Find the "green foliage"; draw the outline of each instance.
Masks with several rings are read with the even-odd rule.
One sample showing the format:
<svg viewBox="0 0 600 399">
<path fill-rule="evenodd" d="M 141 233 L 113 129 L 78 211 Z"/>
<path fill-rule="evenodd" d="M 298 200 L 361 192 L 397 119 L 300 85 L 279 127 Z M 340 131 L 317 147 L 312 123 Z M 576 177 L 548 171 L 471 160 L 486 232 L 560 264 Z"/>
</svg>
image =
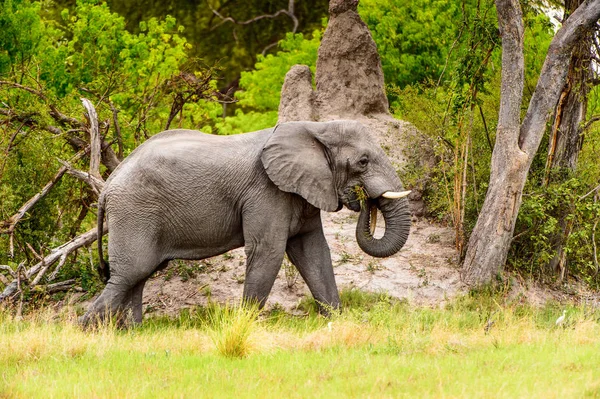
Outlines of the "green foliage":
<svg viewBox="0 0 600 399">
<path fill-rule="evenodd" d="M 514 268 L 542 280 L 556 275 L 556 270 L 548 270 L 549 263 L 557 254 L 557 245 L 567 232 L 566 239 L 563 244 L 566 266 L 571 274 L 584 278 L 589 283 L 597 287 L 598 280 L 597 248 L 600 243 L 597 226 L 600 220 L 600 203 L 593 194 L 587 195 L 591 189 L 579 179 L 573 177 L 560 183 L 553 183 L 545 187 L 529 185 L 526 190 L 517 222 L 513 244 L 511 248 L 510 265 Z"/>
<path fill-rule="evenodd" d="M 237 93 L 236 97 L 240 99 L 239 104 L 245 107 L 250 107 L 258 111 L 270 111 L 277 110 L 279 106 L 281 89 L 286 74 L 293 65 L 299 64 L 308 65 L 314 77 L 318 49 L 321 38 L 321 31 L 315 30 L 310 39 L 305 38 L 303 34 L 289 34 L 279 44 L 280 51 L 275 55 L 270 54 L 266 56 L 259 55 L 253 71 L 241 73 L 240 86 L 243 90 Z"/>
<path fill-rule="evenodd" d="M 57 15 L 59 20 L 48 19 L 48 4 L 28 1 L 7 1 L 0 4 L 0 75 L 0 148 L 0 220 L 7 220 L 22 204 L 41 190 L 53 177 L 60 166 L 56 159 L 69 160 L 78 149 L 74 142 L 85 142 L 89 139 L 81 129 L 72 129 L 63 117 L 81 120 L 82 110 L 80 97 L 87 97 L 95 104 L 105 141 L 119 142 L 125 156 L 149 136 L 163 130 L 177 96 L 186 89 L 187 102 L 172 126 L 211 129 L 221 112 L 221 106 L 214 102 L 215 70 L 188 56 L 190 48 L 174 18 L 150 19 L 141 24 L 139 34 L 129 33 L 124 18 L 111 12 L 107 5 L 92 1 L 79 1 L 76 6 Z M 16 227 L 14 240 L 15 259 L 8 259 L 9 236 L 0 234 L 0 263 L 37 262 L 26 244 L 45 255 L 50 249 L 95 225 L 95 215 L 91 211 L 96 197 L 86 185 L 64 175 Z M 62 277 L 78 276 L 83 287 L 93 287 L 90 263 L 83 257 L 77 257 L 62 273 Z M 117 113 L 122 138 L 117 137 L 113 119 L 113 107 Z M 87 170 L 86 158 L 72 163 L 75 168 Z M 186 76 L 192 87 L 181 85 L 182 76 Z"/>
<path fill-rule="evenodd" d="M 414 153 L 411 165 L 404 173 L 408 181 L 421 186 L 424 191 L 432 216 L 453 223 L 457 236 L 457 248 L 462 252 L 465 248 L 468 236 L 474 226 L 486 194 L 497 123 L 500 95 L 501 52 L 495 12 L 492 2 L 481 2 L 476 5 L 465 3 L 452 51 L 448 53 L 444 72 L 434 81 L 393 89 L 393 95 L 398 98 L 394 108 L 395 115 L 412 123 L 428 136 L 432 154 Z M 552 32 L 546 16 L 531 9 L 525 8 L 525 57 L 527 61 L 526 87 L 534 88 L 542 65 L 539 54 L 547 48 L 552 37 Z M 435 165 L 420 166 L 419 157 L 435 157 Z M 533 90 L 525 90 L 524 103 L 528 102 Z"/>
<path fill-rule="evenodd" d="M 39 17 L 40 3 L 32 3 L 26 0 L 8 0 L 0 3 L 0 75 L 8 72 L 16 65 L 27 65 L 39 50 L 44 48 L 46 29 L 41 22 Z"/>
<path fill-rule="evenodd" d="M 109 0 L 108 3 L 112 11 L 122 15 L 128 22 L 128 29 L 133 33 L 137 33 L 139 24 L 152 18 L 162 19 L 166 15 L 172 15 L 186 29 L 181 33 L 193 47 L 190 51 L 190 56 L 203 59 L 210 65 L 217 63 L 222 67 L 221 80 L 219 84 L 220 89 L 231 87 L 242 72 L 251 70 L 262 55 L 276 52 L 277 48 L 271 45 L 284 38 L 292 30 L 293 22 L 287 15 L 281 13 L 275 18 L 263 18 L 247 24 L 235 24 L 230 21 L 225 22 L 210 10 L 215 9 L 223 17 L 230 17 L 237 21 L 247 21 L 262 15 L 271 15 L 280 10 L 288 8 L 288 0 L 249 0 L 242 3 L 223 0 L 216 0 L 193 2 L 183 0 L 149 3 L 144 0 L 117 1 Z M 295 1 L 294 12 L 298 20 L 298 32 L 309 32 L 320 28 L 322 18 L 327 16 L 328 2 L 324 1 L 315 2 Z M 69 0 L 57 0 L 66 5 Z"/>
<path fill-rule="evenodd" d="M 275 55 L 270 54 L 266 56 L 259 55 L 254 71 L 242 72 L 240 83 L 241 90 L 235 93 L 241 107 L 236 109 L 235 116 L 226 118 L 222 121 L 215 124 L 220 134 L 230 134 L 258 130 L 274 126 L 277 122 L 277 111 L 279 106 L 281 90 L 286 74 L 293 65 L 300 64 L 309 65 L 314 76 L 318 49 L 321 37 L 321 30 L 313 31 L 312 38 L 308 39 L 302 34 L 289 34 L 279 44 L 280 51 Z"/>
<path fill-rule="evenodd" d="M 442 72 L 447 58 L 452 50 L 453 41 L 457 38 L 460 25 L 462 3 L 457 1 L 421 0 L 417 1 L 397 0 L 364 0 L 359 3 L 359 14 L 370 29 L 382 60 L 382 66 L 387 84 L 403 88 L 408 85 L 438 78 Z M 472 6 L 473 2 L 468 2 L 466 6 Z"/>
</svg>

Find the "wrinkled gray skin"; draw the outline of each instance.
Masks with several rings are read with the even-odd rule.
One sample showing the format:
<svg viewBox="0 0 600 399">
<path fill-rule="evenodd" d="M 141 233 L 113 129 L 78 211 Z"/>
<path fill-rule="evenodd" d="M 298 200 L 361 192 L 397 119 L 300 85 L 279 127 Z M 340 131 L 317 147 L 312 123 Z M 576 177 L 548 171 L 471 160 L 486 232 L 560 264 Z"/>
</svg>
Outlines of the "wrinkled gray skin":
<svg viewBox="0 0 600 399">
<path fill-rule="evenodd" d="M 140 146 L 120 164 L 107 181 L 99 202 L 99 232 L 105 210 L 109 229 L 110 277 L 104 290 L 81 320 L 84 326 L 97 317 L 104 318 L 108 313 L 121 314 L 131 307 L 134 322 L 142 322 L 142 293 L 145 282 L 156 270 L 164 268 L 171 259 L 205 259 L 244 245 L 247 257 L 244 298 L 264 305 L 286 253 L 303 277 L 315 299 L 326 308 L 338 308 L 340 304 L 330 253 L 322 228 L 320 210 L 337 211 L 344 205 L 355 211 L 362 210 L 353 188 L 360 185 L 369 198 L 359 218 L 357 229 L 357 242 L 366 253 L 383 258 L 399 251 L 408 237 L 410 222 L 406 198 L 391 200 L 379 197 L 386 191 L 402 191 L 402 185 L 387 157 L 361 124 L 351 121 L 328 122 L 292 122 L 256 132 L 231 136 L 210 135 L 188 130 L 171 130 L 157 134 Z M 377 205 L 386 220 L 386 229 L 383 238 L 375 239 L 370 232 L 370 209 Z"/>
</svg>

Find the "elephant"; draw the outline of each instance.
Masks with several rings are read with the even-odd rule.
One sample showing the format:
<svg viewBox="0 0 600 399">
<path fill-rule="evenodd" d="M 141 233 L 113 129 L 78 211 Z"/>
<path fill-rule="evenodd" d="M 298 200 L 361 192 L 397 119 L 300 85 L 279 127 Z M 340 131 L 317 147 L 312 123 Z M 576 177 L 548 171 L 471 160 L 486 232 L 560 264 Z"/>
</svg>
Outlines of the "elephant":
<svg viewBox="0 0 600 399">
<path fill-rule="evenodd" d="M 282 123 L 273 128 L 238 135 L 222 136 L 181 129 L 164 131 L 151 137 L 124 159 L 107 180 L 98 201 L 98 233 L 99 269 L 106 279 L 106 287 L 80 320 L 85 326 L 93 319 L 129 312 L 134 323 L 142 323 L 142 292 L 147 279 L 174 259 L 199 260 L 218 255 L 243 246 L 247 255 L 243 299 L 263 306 L 271 290 L 286 253 L 301 275 L 322 311 L 340 308 L 340 299 L 334 276 L 330 251 L 323 232 L 321 210 L 329 212 L 339 211 L 343 206 L 360 213 L 356 229 L 356 238 L 361 250 L 374 257 L 388 257 L 399 251 L 407 240 L 411 223 L 406 192 L 392 164 L 364 126 L 356 121 L 339 120 L 327 122 L 294 122 Z M 109 265 L 105 264 L 101 250 L 104 213 L 108 227 L 108 245 Z M 379 239 L 373 236 L 378 208 L 385 221 L 385 232 Z"/>
</svg>

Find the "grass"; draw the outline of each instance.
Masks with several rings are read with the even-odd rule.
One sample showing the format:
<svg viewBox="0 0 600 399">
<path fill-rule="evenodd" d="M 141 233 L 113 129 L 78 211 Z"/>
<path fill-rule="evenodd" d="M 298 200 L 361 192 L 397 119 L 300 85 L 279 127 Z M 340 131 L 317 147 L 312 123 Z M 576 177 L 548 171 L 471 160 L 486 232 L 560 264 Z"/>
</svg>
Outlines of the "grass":
<svg viewBox="0 0 600 399">
<path fill-rule="evenodd" d="M 330 320 L 317 316 L 313 301 L 302 302 L 308 316 L 295 317 L 278 310 L 258 315 L 256 309 L 212 306 L 183 312 L 176 319 L 150 318 L 141 327 L 124 331 L 107 324 L 94 331 L 83 332 L 74 323 L 75 314 L 69 307 L 58 315 L 40 312 L 17 321 L 7 312 L 0 312 L 0 398 L 57 398 L 249 397 L 472 397 L 515 398 L 600 397 L 600 336 L 599 311 L 582 305 L 568 305 L 566 324 L 560 328 L 553 324 L 564 308 L 552 303 L 538 310 L 519 303 L 507 303 L 492 295 L 467 296 L 454 300 L 442 308 L 415 307 L 388 297 L 349 290 L 341 294 L 346 311 Z M 493 323 L 487 334 L 483 329 L 492 318 Z"/>
</svg>

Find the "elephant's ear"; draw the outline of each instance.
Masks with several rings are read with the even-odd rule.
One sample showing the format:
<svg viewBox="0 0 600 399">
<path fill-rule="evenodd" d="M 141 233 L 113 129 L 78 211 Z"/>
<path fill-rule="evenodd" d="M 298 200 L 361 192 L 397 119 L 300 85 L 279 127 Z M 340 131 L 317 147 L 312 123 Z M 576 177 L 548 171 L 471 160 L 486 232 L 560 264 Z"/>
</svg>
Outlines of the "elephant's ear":
<svg viewBox="0 0 600 399">
<path fill-rule="evenodd" d="M 338 199 L 333 174 L 328 162 L 327 149 L 323 143 L 318 138 L 320 134 L 317 127 L 321 124 L 312 122 L 292 122 L 277 125 L 263 149 L 261 160 L 270 179 L 283 191 L 295 193 L 301 196 L 311 204 L 325 211 L 334 211 L 338 209 Z"/>
</svg>

